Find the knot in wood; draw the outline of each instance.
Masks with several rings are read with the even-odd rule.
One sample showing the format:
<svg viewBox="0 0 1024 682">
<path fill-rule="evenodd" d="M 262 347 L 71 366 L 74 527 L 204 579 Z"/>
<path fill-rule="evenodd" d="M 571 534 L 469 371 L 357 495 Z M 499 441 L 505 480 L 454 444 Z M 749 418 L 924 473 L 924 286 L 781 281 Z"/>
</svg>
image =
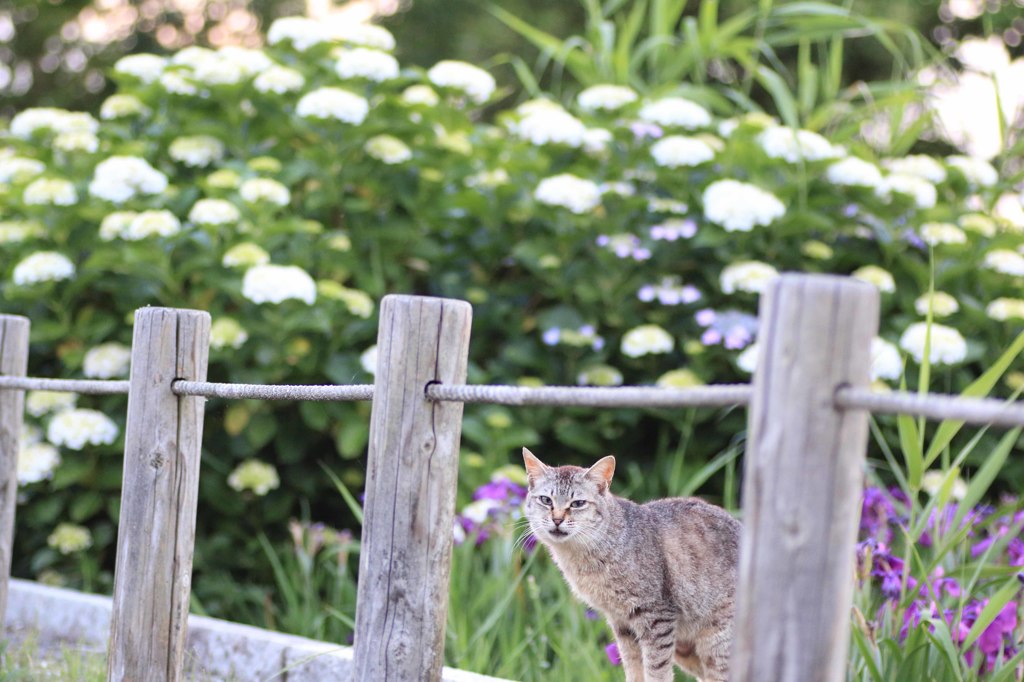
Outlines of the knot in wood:
<svg viewBox="0 0 1024 682">
<path fill-rule="evenodd" d="M 422 443 L 421 448 L 424 453 L 428 454 L 433 452 L 436 446 L 436 440 L 433 436 L 429 436 L 424 439 Z"/>
<path fill-rule="evenodd" d="M 150 454 L 149 461 L 149 465 L 154 469 L 160 470 L 166 462 L 168 458 L 160 451 L 154 451 Z"/>
</svg>

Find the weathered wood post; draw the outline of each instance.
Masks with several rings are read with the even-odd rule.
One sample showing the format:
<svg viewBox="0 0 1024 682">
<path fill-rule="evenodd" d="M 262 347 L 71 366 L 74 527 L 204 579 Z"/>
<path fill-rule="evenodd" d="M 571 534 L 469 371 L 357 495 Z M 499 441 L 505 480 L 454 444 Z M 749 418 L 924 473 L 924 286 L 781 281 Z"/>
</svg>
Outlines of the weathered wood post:
<svg viewBox="0 0 1024 682">
<path fill-rule="evenodd" d="M 204 398 L 174 395 L 171 390 L 174 379 L 206 381 L 210 322 L 207 312 L 161 308 L 140 308 L 135 314 L 125 441 L 124 470 L 118 536 L 107 680 L 161 682 L 181 679 L 189 605 L 204 405 Z"/>
<path fill-rule="evenodd" d="M 424 394 L 428 382 L 465 383 L 472 307 L 464 301 L 393 295 L 383 298 L 380 311 L 377 368 L 370 426 L 369 455 L 357 599 L 354 680 L 365 682 L 404 680 L 439 680 L 442 666 L 448 596 L 458 459 L 463 403 L 429 401 Z"/>
<path fill-rule="evenodd" d="M 743 485 L 744 530 L 741 543 L 736 638 L 731 668 L 731 682 L 785 682 L 838 681 L 845 677 L 853 587 L 854 555 L 866 448 L 868 413 L 835 409 L 832 396 L 840 385 L 866 387 L 869 383 L 871 342 L 878 328 L 878 294 L 874 287 L 852 279 L 825 275 L 784 275 L 769 285 L 760 302 L 759 360 L 754 374 Z"/>
<path fill-rule="evenodd" d="M 17 492 L 17 462 L 23 418 L 24 391 L 18 390 L 0 390 L 0 624 L 4 621 L 6 610 L 8 589 L 14 534 L 15 507 Z M 27 370 L 30 322 L 24 316 L 0 315 L 0 375 L 13 376 L 25 376 Z"/>
</svg>

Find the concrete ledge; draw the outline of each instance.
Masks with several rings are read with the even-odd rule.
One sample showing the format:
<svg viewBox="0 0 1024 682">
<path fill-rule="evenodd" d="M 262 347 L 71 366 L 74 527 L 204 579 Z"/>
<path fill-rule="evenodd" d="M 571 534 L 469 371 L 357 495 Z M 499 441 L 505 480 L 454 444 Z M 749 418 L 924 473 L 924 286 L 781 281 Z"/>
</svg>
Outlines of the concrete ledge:
<svg viewBox="0 0 1024 682">
<path fill-rule="evenodd" d="M 189 620 L 189 639 L 186 654 L 186 668 L 204 679 L 251 682 L 277 680 L 284 682 L 320 682 L 324 680 L 351 681 L 353 650 L 348 647 L 275 632 L 212 618 L 190 615 Z M 30 629 L 38 631 L 43 639 L 76 643 L 104 651 L 108 640 L 112 598 L 41 585 L 30 581 L 12 579 L 10 583 L 6 621 L 7 630 Z M 496 678 L 445 667 L 441 676 L 445 682 L 503 682 Z"/>
</svg>

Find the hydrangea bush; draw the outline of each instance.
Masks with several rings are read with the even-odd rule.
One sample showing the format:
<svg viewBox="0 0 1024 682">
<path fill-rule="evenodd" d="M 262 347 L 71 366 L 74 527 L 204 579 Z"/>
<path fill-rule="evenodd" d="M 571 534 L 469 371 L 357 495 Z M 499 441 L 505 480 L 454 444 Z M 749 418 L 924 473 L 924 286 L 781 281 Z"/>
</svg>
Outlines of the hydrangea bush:
<svg viewBox="0 0 1024 682">
<path fill-rule="evenodd" d="M 830 140 L 828 131 L 792 130 L 762 112 L 718 108 L 669 93 L 649 97 L 611 83 L 587 88 L 572 102 L 498 100 L 492 75 L 474 65 L 446 60 L 427 70 L 400 67 L 389 32 L 371 25 L 333 29 L 294 16 L 273 23 L 265 50 L 187 48 L 169 57 L 133 54 L 113 70 L 120 89 L 93 114 L 34 108 L 15 115 L 0 140 L 0 287 L 5 311 L 31 316 L 34 374 L 107 378 L 127 377 L 131 313 L 143 305 L 193 307 L 211 312 L 211 380 L 274 383 L 369 383 L 375 367 L 376 301 L 389 292 L 461 297 L 475 304 L 470 381 L 517 384 L 652 384 L 678 386 L 743 379 L 753 370 L 757 295 L 780 270 L 851 274 L 880 288 L 883 324 L 874 351 L 876 379 L 894 385 L 928 353 L 946 388 L 957 389 L 1003 346 L 1024 314 L 1021 200 L 990 163 L 958 156 L 881 158 L 856 140 Z M 321 464 L 358 490 L 367 436 L 368 405 L 211 401 L 205 431 L 196 574 L 239 560 L 263 523 L 284 521 L 302 499 L 320 500 L 331 486 Z M 92 526 L 94 551 L 109 553 L 121 471 L 117 451 L 124 399 L 28 395 L 34 425 L 25 438 L 16 572 L 33 575 L 63 560 L 40 540 L 64 520 Z M 677 439 L 674 414 L 527 410 L 467 409 L 464 431 L 468 457 L 501 463 L 519 446 L 544 439 L 590 455 L 614 451 L 637 460 Z M 720 451 L 743 426 L 742 415 L 698 414 L 703 436 L 689 445 L 700 459 Z M 197 578 L 197 594 L 220 605 Z"/>
</svg>

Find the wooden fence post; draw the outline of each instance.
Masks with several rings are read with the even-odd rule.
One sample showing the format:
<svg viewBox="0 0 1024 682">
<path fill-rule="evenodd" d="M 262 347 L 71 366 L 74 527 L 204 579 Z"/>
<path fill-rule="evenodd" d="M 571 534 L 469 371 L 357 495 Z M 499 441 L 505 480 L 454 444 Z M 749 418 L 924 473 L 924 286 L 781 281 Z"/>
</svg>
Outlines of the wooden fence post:
<svg viewBox="0 0 1024 682">
<path fill-rule="evenodd" d="M 377 368 L 370 426 L 369 454 L 357 600 L 354 680 L 365 682 L 404 680 L 439 680 L 442 666 L 448 597 L 458 459 L 463 404 L 458 402 L 431 402 L 424 396 L 427 383 L 434 381 L 457 385 L 465 382 L 472 308 L 466 301 L 393 295 L 383 298 L 380 310 Z"/>
<path fill-rule="evenodd" d="M 744 525 L 740 554 L 736 636 L 731 668 L 731 682 L 798 682 L 843 680 L 846 668 L 853 586 L 854 556 L 867 436 L 868 413 L 835 409 L 832 396 L 840 385 L 863 387 L 869 385 L 871 342 L 878 328 L 878 293 L 873 286 L 847 278 L 824 275 L 784 275 L 769 285 L 760 302 L 759 358 L 753 381 L 743 486 Z"/>
<path fill-rule="evenodd" d="M 107 680 L 157 682 L 178 680 L 181 676 L 187 630 L 202 431 L 205 399 L 174 395 L 171 389 L 174 379 L 206 381 L 210 319 L 207 312 L 161 308 L 142 308 L 135 313 L 125 443 L 124 468 L 118 536 Z"/>
<path fill-rule="evenodd" d="M 0 390 L 0 623 L 4 623 L 14 537 L 14 525 L 17 490 L 17 462 L 23 418 L 24 392 L 19 390 Z M 25 376 L 27 370 L 30 322 L 24 316 L 0 315 L 0 375 L 13 376 Z"/>
</svg>

